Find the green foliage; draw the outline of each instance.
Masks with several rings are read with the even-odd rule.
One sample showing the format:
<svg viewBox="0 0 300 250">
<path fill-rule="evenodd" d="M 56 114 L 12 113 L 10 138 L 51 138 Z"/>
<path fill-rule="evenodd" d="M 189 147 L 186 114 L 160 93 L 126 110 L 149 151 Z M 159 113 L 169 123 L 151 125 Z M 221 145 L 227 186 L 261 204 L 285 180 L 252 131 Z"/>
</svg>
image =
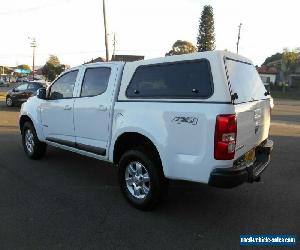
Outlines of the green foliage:
<svg viewBox="0 0 300 250">
<path fill-rule="evenodd" d="M 48 79 L 46 80 L 52 81 L 61 73 L 64 71 L 64 66 L 60 64 L 60 62 L 57 56 L 51 55 L 50 56 L 48 60 L 45 65 L 44 65 L 42 69 L 42 74 Z"/>
<path fill-rule="evenodd" d="M 277 53 L 265 59 L 264 63 L 261 65 L 266 65 L 271 62 L 279 60 L 283 59 L 282 58 L 282 53 Z"/>
<path fill-rule="evenodd" d="M 299 56 L 297 52 L 293 51 L 289 51 L 288 49 L 284 49 L 284 50 L 282 54 L 282 59 L 283 67 L 282 67 L 284 75 L 286 79 L 286 82 L 288 82 L 288 76 L 295 71 L 296 68 L 299 62 Z"/>
<path fill-rule="evenodd" d="M 173 45 L 171 50 L 167 53 L 165 54 L 166 56 L 177 55 L 192 53 L 197 51 L 197 48 L 191 43 L 187 41 L 177 40 Z"/>
<path fill-rule="evenodd" d="M 209 5 L 205 5 L 203 9 L 199 23 L 199 33 L 197 39 L 197 43 L 198 51 L 201 52 L 206 51 L 210 51 L 215 49 L 215 41 L 214 24 L 213 7 Z"/>
<path fill-rule="evenodd" d="M 25 64 L 22 64 L 17 66 L 18 69 L 27 70 L 31 70 L 30 66 L 29 66 Z"/>
<path fill-rule="evenodd" d="M 57 56 L 53 55 L 50 55 L 48 61 L 46 62 L 48 62 L 55 66 L 60 66 L 61 64 Z"/>
<path fill-rule="evenodd" d="M 292 69 L 296 67 L 298 62 L 299 62 L 298 53 L 294 51 L 289 51 L 288 49 L 284 49 L 284 51 L 282 55 L 282 60 L 284 64 L 288 69 Z"/>
</svg>

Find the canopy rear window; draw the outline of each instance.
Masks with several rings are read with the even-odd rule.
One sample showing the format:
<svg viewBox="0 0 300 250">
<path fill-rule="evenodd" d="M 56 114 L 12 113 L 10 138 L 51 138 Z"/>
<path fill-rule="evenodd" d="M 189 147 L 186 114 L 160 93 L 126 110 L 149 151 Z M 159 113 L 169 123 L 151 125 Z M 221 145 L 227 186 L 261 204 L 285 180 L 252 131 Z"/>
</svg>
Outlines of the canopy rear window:
<svg viewBox="0 0 300 250">
<path fill-rule="evenodd" d="M 239 103 L 253 101 L 257 100 L 266 99 L 265 95 L 266 90 L 256 69 L 255 66 L 249 63 L 236 60 L 230 58 L 226 58 L 226 64 L 228 71 L 231 89 L 231 94 L 237 93 L 238 97 L 235 101 L 235 103 Z"/>
</svg>

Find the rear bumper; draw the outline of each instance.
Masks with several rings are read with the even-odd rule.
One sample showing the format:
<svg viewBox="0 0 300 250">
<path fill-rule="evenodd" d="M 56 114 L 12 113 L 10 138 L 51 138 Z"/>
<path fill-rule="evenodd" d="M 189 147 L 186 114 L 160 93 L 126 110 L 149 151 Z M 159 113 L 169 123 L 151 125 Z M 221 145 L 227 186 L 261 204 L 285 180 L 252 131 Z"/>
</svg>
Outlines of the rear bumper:
<svg viewBox="0 0 300 250">
<path fill-rule="evenodd" d="M 244 162 L 239 159 L 234 162 L 234 166 L 230 168 L 224 169 L 216 169 L 211 173 L 209 181 L 209 185 L 219 187 L 225 188 L 229 188 L 237 186 L 245 182 L 259 181 L 260 177 L 262 173 L 270 163 L 270 155 L 273 148 L 273 141 L 267 139 L 265 142 L 256 148 L 256 160 L 252 164 L 248 164 Z"/>
</svg>

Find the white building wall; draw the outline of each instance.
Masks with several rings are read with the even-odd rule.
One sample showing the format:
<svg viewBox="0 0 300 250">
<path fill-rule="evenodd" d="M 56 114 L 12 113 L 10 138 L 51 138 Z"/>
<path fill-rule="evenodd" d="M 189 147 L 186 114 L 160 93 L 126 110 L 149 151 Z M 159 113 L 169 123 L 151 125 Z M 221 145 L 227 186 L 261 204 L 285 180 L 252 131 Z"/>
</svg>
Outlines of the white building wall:
<svg viewBox="0 0 300 250">
<path fill-rule="evenodd" d="M 276 76 L 275 74 L 263 74 L 261 73 L 259 74 L 264 84 L 267 85 L 270 83 L 273 84 L 275 84 Z"/>
</svg>

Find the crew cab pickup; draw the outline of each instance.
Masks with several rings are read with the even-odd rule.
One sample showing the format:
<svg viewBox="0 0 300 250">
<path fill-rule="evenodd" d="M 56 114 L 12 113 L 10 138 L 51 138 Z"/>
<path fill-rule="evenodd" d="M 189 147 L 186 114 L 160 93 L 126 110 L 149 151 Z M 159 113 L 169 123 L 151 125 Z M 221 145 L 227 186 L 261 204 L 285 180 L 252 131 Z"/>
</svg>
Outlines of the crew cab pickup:
<svg viewBox="0 0 300 250">
<path fill-rule="evenodd" d="M 39 159 L 46 153 L 46 144 L 105 161 L 109 161 L 118 167 L 120 187 L 127 200 L 136 207 L 142 209 L 151 209 L 160 201 L 167 188 L 168 179 L 193 181 L 219 187 L 233 187 L 245 182 L 256 182 L 269 163 L 273 142 L 268 139 L 272 99 L 266 90 L 252 62 L 246 58 L 232 53 L 220 51 L 211 51 L 132 62 L 111 62 L 87 64 L 72 68 L 63 73 L 46 89 L 40 89 L 36 97 L 32 97 L 22 105 L 19 123 L 25 152 L 31 159 Z"/>
</svg>

